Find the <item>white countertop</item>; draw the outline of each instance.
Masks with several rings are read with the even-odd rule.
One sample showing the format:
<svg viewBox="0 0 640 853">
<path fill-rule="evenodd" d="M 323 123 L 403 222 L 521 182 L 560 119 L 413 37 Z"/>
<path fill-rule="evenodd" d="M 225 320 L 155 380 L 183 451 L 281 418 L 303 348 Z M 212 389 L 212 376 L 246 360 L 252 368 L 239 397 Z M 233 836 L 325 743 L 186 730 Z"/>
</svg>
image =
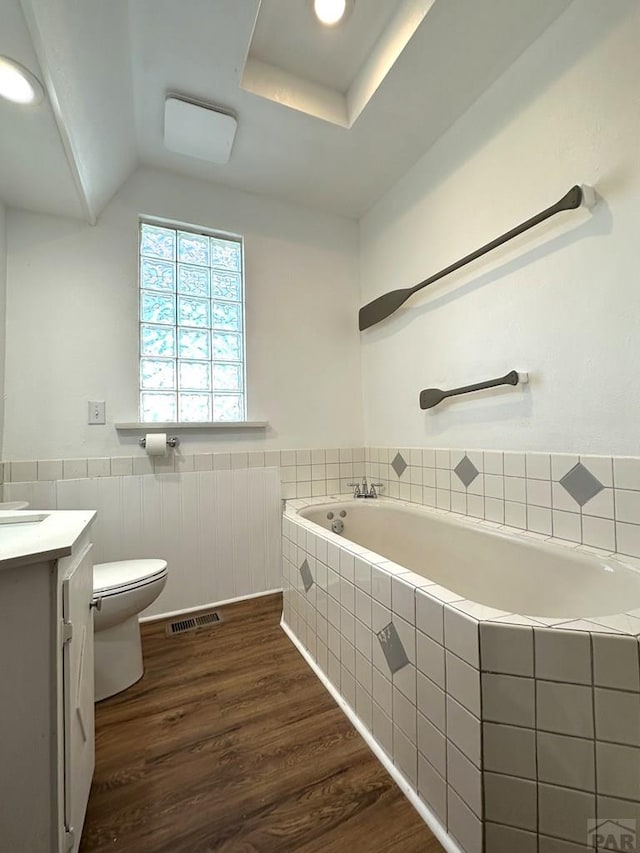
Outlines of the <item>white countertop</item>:
<svg viewBox="0 0 640 853">
<path fill-rule="evenodd" d="M 70 555 L 75 544 L 89 524 L 95 519 L 96 512 L 92 510 L 72 511 L 41 511 L 28 509 L 20 511 L 0 511 L 0 566 L 0 570 L 42 561 L 54 560 Z M 33 516 L 47 516 L 43 521 L 17 521 L 21 518 Z M 6 523 L 10 518 L 16 518 L 16 523 Z"/>
</svg>

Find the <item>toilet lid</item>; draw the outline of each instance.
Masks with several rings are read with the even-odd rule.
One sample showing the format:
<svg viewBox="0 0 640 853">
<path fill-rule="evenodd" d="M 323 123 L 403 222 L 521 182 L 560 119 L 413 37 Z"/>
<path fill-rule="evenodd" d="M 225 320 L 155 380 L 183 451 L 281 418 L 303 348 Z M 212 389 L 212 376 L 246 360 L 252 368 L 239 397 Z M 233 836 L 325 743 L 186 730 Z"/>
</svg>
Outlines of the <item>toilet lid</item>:
<svg viewBox="0 0 640 853">
<path fill-rule="evenodd" d="M 167 565 L 166 560 L 156 559 L 138 559 L 95 564 L 93 570 L 93 583 L 94 593 L 103 592 L 134 585 L 138 586 L 151 581 L 166 573 Z"/>
</svg>

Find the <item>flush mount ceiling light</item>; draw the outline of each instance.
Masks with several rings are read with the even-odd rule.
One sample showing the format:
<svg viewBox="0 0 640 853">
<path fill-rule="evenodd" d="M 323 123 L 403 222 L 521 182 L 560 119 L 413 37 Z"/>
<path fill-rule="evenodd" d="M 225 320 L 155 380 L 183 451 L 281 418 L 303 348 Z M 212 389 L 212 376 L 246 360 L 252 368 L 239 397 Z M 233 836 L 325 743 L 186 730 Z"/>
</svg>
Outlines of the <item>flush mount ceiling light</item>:
<svg viewBox="0 0 640 853">
<path fill-rule="evenodd" d="M 216 107 L 179 96 L 170 94 L 165 99 L 165 115 L 164 138 L 165 147 L 177 153 L 218 164 L 224 164 L 229 161 L 237 127 L 237 119 L 232 115 Z"/>
<path fill-rule="evenodd" d="M 327 26 L 333 26 L 340 22 L 344 17 L 348 6 L 347 0 L 314 0 L 313 5 L 316 16 L 320 22 Z"/>
<path fill-rule="evenodd" d="M 15 103 L 24 105 L 40 103 L 44 96 L 44 89 L 36 77 L 26 68 L 16 61 L 4 56 L 0 56 L 0 96 Z"/>
</svg>

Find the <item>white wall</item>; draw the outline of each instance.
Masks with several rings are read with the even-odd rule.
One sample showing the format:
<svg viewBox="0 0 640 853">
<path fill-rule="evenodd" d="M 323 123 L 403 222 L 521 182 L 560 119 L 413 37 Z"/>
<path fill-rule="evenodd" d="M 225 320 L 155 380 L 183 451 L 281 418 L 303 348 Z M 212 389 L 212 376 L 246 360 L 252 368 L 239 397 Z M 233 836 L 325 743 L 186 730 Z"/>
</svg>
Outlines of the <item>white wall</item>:
<svg viewBox="0 0 640 853">
<path fill-rule="evenodd" d="M 250 420 L 268 420 L 273 428 L 265 435 L 180 434 L 184 452 L 229 448 L 258 449 L 276 447 L 357 446 L 362 444 L 359 349 L 356 318 L 358 302 L 358 230 L 356 222 L 146 168 L 135 173 L 106 209 L 96 227 L 61 218 L 10 210 L 8 217 L 8 271 L 5 459 L 66 458 L 137 453 L 136 436 L 117 435 L 113 422 L 137 420 L 137 216 L 142 213 L 240 233 L 245 236 L 247 320 L 248 412 Z M 108 426 L 87 426 L 87 400 L 106 400 Z"/>
<path fill-rule="evenodd" d="M 4 388 L 5 366 L 6 322 L 6 262 L 7 258 L 6 241 L 6 209 L 0 200 L 0 455 L 1 457 L 4 422 Z"/>
<path fill-rule="evenodd" d="M 592 215 L 579 211 L 560 215 L 535 231 L 413 298 L 402 311 L 362 335 L 366 444 L 372 445 L 523 449 L 632 454 L 640 453 L 638 363 L 640 359 L 638 245 L 640 214 L 640 109 L 640 7 L 635 0 L 578 0 L 567 10 L 361 221 L 362 304 L 387 291 L 411 286 L 558 200 L 574 183 L 594 184 L 604 199 Z M 527 390 L 510 389 L 462 398 L 425 413 L 418 408 L 418 392 L 424 387 L 453 387 L 503 374 L 513 368 L 529 371 L 533 379 Z"/>
</svg>

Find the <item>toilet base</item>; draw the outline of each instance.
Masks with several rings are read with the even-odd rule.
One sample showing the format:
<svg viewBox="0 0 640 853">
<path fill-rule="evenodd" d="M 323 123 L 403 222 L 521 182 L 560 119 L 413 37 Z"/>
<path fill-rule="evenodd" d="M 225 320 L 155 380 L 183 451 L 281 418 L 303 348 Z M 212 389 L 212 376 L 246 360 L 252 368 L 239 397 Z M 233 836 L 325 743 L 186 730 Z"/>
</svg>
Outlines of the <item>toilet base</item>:
<svg viewBox="0 0 640 853">
<path fill-rule="evenodd" d="M 124 690 L 139 680 L 144 672 L 139 622 L 136 615 L 112 627 L 95 632 L 94 639 L 95 701 L 103 700 Z"/>
</svg>

